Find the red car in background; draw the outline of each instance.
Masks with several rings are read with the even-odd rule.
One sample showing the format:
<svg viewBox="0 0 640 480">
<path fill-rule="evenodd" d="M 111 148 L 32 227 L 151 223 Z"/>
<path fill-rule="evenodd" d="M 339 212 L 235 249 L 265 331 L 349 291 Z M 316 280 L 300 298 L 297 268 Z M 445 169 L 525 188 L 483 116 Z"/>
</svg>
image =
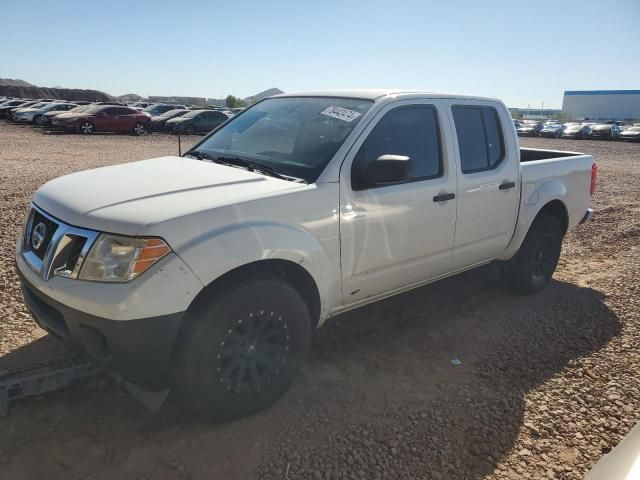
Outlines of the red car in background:
<svg viewBox="0 0 640 480">
<path fill-rule="evenodd" d="M 52 120 L 52 127 L 87 134 L 98 132 L 125 132 L 140 135 L 149 131 L 150 116 L 128 107 L 108 105 L 98 105 L 90 107 L 86 111 L 65 113 L 55 116 Z"/>
</svg>

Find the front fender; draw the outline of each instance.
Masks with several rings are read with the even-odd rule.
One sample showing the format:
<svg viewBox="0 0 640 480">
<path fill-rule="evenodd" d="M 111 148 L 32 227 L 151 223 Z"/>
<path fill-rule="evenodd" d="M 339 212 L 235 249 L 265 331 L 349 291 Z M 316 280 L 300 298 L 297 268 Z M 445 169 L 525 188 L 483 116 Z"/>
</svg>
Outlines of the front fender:
<svg viewBox="0 0 640 480">
<path fill-rule="evenodd" d="M 534 220 L 544 206 L 555 200 L 560 201 L 566 207 L 566 201 L 568 193 L 566 186 L 560 180 L 552 178 L 547 180 L 536 186 L 535 182 L 529 182 L 524 184 L 522 195 L 520 208 L 516 225 L 512 238 L 506 250 L 498 258 L 498 260 L 509 260 L 516 254 L 525 238 Z"/>
<path fill-rule="evenodd" d="M 314 280 L 318 289 L 320 298 L 320 320 L 324 319 L 329 311 L 341 302 L 340 276 L 339 263 L 335 263 L 320 242 L 309 232 L 300 226 L 270 221 L 254 221 L 254 222 L 234 224 L 208 231 L 180 246 L 177 252 L 198 278 L 206 286 L 226 273 L 239 267 L 262 260 L 276 259 L 285 260 L 297 263 L 309 273 Z"/>
</svg>

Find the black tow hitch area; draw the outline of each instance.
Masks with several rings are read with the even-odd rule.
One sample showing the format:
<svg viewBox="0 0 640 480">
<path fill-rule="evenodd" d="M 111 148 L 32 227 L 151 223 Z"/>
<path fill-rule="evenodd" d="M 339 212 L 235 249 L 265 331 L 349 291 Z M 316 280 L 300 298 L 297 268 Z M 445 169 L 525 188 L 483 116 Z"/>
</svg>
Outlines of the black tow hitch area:
<svg viewBox="0 0 640 480">
<path fill-rule="evenodd" d="M 5 416 L 8 412 L 9 401 L 28 396 L 33 396 L 56 390 L 68 385 L 75 380 L 93 375 L 97 372 L 96 366 L 84 357 L 76 354 L 66 354 L 12 369 L 0 371 L 0 416 Z"/>
</svg>

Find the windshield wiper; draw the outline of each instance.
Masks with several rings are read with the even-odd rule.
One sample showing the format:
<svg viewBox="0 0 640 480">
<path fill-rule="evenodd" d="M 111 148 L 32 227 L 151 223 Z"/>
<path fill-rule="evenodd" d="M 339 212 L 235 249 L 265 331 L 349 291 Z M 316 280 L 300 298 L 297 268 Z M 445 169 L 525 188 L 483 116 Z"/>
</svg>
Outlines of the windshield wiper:
<svg viewBox="0 0 640 480">
<path fill-rule="evenodd" d="M 284 175 L 277 172 L 271 167 L 254 161 L 238 157 L 219 156 L 215 156 L 199 150 L 193 150 L 184 155 L 187 156 L 191 156 L 199 160 L 206 160 L 225 165 L 244 168 L 251 172 L 256 171 L 275 178 L 302 183 L 308 183 L 306 180 L 295 177 Z"/>
<path fill-rule="evenodd" d="M 210 156 L 210 158 L 217 163 L 219 163 L 246 168 L 249 171 L 256 171 L 277 178 L 290 181 L 309 183 L 304 180 L 299 178 L 280 174 L 271 167 L 248 159 L 238 157 L 216 156 Z"/>
<path fill-rule="evenodd" d="M 185 156 L 191 156 L 199 160 L 208 160 L 213 161 L 217 158 L 213 156 L 202 151 L 196 150 L 192 150 L 185 154 Z"/>
</svg>

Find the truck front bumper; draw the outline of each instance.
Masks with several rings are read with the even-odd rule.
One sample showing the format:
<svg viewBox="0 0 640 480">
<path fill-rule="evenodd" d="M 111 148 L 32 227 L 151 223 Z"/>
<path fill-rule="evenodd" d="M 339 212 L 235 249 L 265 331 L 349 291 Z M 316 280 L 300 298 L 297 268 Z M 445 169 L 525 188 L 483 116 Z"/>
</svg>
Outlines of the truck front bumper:
<svg viewBox="0 0 640 480">
<path fill-rule="evenodd" d="M 24 299 L 34 319 L 39 326 L 59 339 L 70 349 L 87 356 L 99 365 L 136 383 L 155 385 L 165 383 L 168 369 L 179 332 L 186 312 L 122 321 L 116 321 L 82 312 L 65 305 L 44 294 L 28 281 L 18 267 Z"/>
</svg>

